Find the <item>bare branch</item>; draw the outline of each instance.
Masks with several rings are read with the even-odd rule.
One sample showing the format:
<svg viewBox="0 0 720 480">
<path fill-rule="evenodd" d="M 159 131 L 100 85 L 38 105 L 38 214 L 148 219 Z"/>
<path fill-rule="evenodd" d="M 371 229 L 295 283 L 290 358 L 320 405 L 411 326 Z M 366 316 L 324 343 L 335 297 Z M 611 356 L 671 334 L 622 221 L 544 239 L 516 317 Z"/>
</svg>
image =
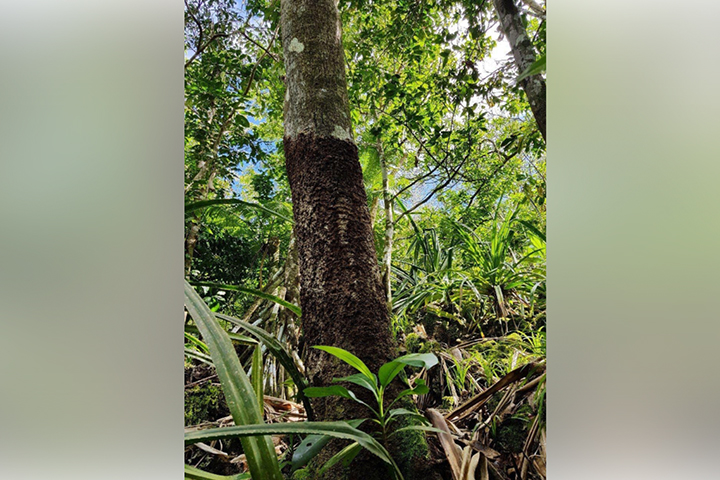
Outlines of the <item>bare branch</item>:
<svg viewBox="0 0 720 480">
<path fill-rule="evenodd" d="M 452 174 L 447 178 L 445 182 L 437 186 L 422 200 L 409 209 L 405 211 L 394 220 L 393 224 L 397 224 L 397 222 L 405 216 L 411 213 L 418 208 L 429 201 L 436 193 L 444 189 L 453 182 L 453 181 L 464 165 L 468 158 L 469 158 L 470 154 L 468 153 L 463 159 Z"/>
<path fill-rule="evenodd" d="M 256 70 L 259 65 L 265 57 L 266 55 L 270 55 L 272 58 L 276 58 L 267 50 L 271 48 L 276 38 L 280 28 L 280 26 L 278 25 L 268 46 L 268 49 L 263 49 L 264 52 L 255 64 L 253 68 L 249 77 L 248 83 L 243 93 L 243 97 L 247 94 L 252 84 Z"/>
<path fill-rule="evenodd" d="M 203 41 L 204 31 L 201 23 L 195 15 L 194 15 L 187 2 L 187 0 L 185 0 L 186 11 L 197 26 L 198 30 L 198 39 L 196 45 L 195 51 L 191 58 L 187 60 L 184 66 L 185 70 L 215 39 L 222 37 L 226 37 L 226 34 L 214 34 L 203 46 Z"/>
<path fill-rule="evenodd" d="M 484 188 L 491 179 L 515 156 L 511 155 L 505 155 L 501 152 L 496 150 L 494 151 L 504 157 L 504 161 L 495 168 L 491 174 L 487 176 L 476 190 L 465 208 L 469 208 L 473 203 L 477 196 Z"/>
<path fill-rule="evenodd" d="M 533 0 L 520 0 L 532 11 L 527 13 L 529 13 L 541 19 L 545 20 L 546 16 L 546 12 L 544 8 L 538 4 Z"/>
<path fill-rule="evenodd" d="M 397 192 L 391 199 L 392 202 L 400 195 L 416 184 L 420 181 L 428 177 L 434 173 L 440 166 L 440 163 L 431 170 L 425 174 L 418 177 L 409 184 L 404 187 Z"/>
<path fill-rule="evenodd" d="M 275 61 L 281 61 L 278 57 L 269 51 L 273 44 L 278 31 L 277 27 L 276 30 L 271 41 L 267 48 L 264 47 L 249 36 L 245 33 L 242 29 L 236 32 L 243 36 L 246 39 L 265 52 L 264 54 L 269 56 Z"/>
<path fill-rule="evenodd" d="M 184 68 L 186 69 L 212 42 L 218 38 L 227 37 L 229 36 L 226 34 L 214 34 L 205 44 L 197 48 L 195 52 L 191 58 L 185 63 Z"/>
</svg>

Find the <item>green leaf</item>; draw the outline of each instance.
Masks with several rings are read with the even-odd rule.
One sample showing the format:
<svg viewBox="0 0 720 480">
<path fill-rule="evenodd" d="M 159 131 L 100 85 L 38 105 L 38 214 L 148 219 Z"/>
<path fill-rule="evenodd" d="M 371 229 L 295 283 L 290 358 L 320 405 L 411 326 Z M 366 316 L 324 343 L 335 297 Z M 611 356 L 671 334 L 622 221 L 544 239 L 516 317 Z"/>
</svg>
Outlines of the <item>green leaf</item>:
<svg viewBox="0 0 720 480">
<path fill-rule="evenodd" d="M 238 115 L 236 118 L 237 123 L 246 128 L 250 126 L 250 124 L 246 116 L 242 115 Z"/>
<path fill-rule="evenodd" d="M 518 76 L 517 81 L 518 82 L 530 76 L 536 75 L 541 73 L 546 70 L 546 56 L 542 55 L 523 72 Z"/>
<path fill-rule="evenodd" d="M 258 343 L 255 348 L 253 354 L 251 366 L 251 378 L 252 382 L 261 412 L 264 407 L 263 382 L 263 359 L 261 347 Z"/>
<path fill-rule="evenodd" d="M 361 451 L 363 446 L 356 442 L 347 446 L 328 460 L 317 472 L 317 476 L 320 477 L 329 469 L 339 462 L 342 462 L 343 467 L 347 467 Z"/>
<path fill-rule="evenodd" d="M 231 340 L 245 345 L 254 345 L 258 344 L 258 341 L 250 337 L 233 333 L 231 332 L 227 332 L 228 335 Z"/>
<path fill-rule="evenodd" d="M 350 376 L 339 378 L 333 378 L 333 382 L 337 382 L 346 381 L 363 387 L 371 391 L 378 398 L 378 389 L 377 384 L 371 382 L 367 377 L 367 376 L 361 373 L 350 375 Z"/>
<path fill-rule="evenodd" d="M 207 347 L 204 342 L 203 342 L 187 331 L 185 331 L 184 334 L 185 338 L 190 342 L 199 348 L 201 352 L 208 353 L 209 351 Z"/>
<path fill-rule="evenodd" d="M 209 200 L 205 200 L 188 204 L 185 204 L 185 215 L 187 216 L 191 213 L 198 210 L 212 206 L 219 205 L 240 205 L 260 210 L 277 217 L 289 222 L 293 224 L 293 220 L 275 211 L 256 203 L 248 202 L 237 199 L 213 199 Z"/>
<path fill-rule="evenodd" d="M 258 344 L 258 341 L 250 337 L 230 332 L 227 332 L 227 334 L 232 341 L 240 343 L 244 345 L 248 345 L 253 346 Z M 199 330 L 191 325 L 185 325 L 185 331 L 191 333 L 199 334 Z"/>
<path fill-rule="evenodd" d="M 278 297 L 259 290 L 242 286 L 229 285 L 210 282 L 193 282 L 192 285 L 210 287 L 228 291 L 236 291 L 250 294 L 276 303 L 287 308 L 297 315 L 301 317 L 301 310 L 298 306 Z"/>
<path fill-rule="evenodd" d="M 418 367 L 424 367 L 428 369 L 437 364 L 438 360 L 434 354 L 430 353 L 424 354 L 409 354 L 396 359 L 383 365 L 380 369 L 378 375 L 380 383 L 383 387 L 387 386 L 403 369 L 407 365 Z"/>
<path fill-rule="evenodd" d="M 313 413 L 310 403 L 306 397 L 302 392 L 309 385 L 305 378 L 299 371 L 293 360 L 279 341 L 273 336 L 263 329 L 259 327 L 230 316 L 222 314 L 215 314 L 217 318 L 224 320 L 239 326 L 263 343 L 270 352 L 280 363 L 288 373 L 297 387 L 299 392 L 298 399 L 303 402 L 309 419 L 313 419 Z"/>
<path fill-rule="evenodd" d="M 312 398 L 320 398 L 330 396 L 339 396 L 344 398 L 353 399 L 353 396 L 351 396 L 351 392 L 344 387 L 337 385 L 331 385 L 333 386 L 321 387 L 309 387 L 304 389 L 304 393 L 307 397 Z"/>
<path fill-rule="evenodd" d="M 393 409 L 388 412 L 388 414 L 387 418 L 390 418 L 397 415 L 419 415 L 416 413 L 404 408 L 396 408 L 398 409 Z"/>
<path fill-rule="evenodd" d="M 236 475 L 227 476 L 214 474 L 207 472 L 201 470 L 189 465 L 185 465 L 184 475 L 186 479 L 197 480 L 251 480 L 251 477 L 249 473 L 244 473 Z"/>
<path fill-rule="evenodd" d="M 326 435 L 315 434 L 313 435 L 309 435 L 301 441 L 300 445 L 294 451 L 291 463 L 293 471 L 304 466 L 322 450 L 322 449 L 333 437 Z M 357 429 L 366 419 L 355 419 L 345 422 Z"/>
<path fill-rule="evenodd" d="M 187 357 L 191 358 L 206 364 L 210 366 L 214 367 L 214 364 L 210 356 L 196 350 L 190 349 L 192 348 L 185 347 L 184 352 Z"/>
<path fill-rule="evenodd" d="M 438 359 L 434 354 L 430 353 L 426 353 L 422 354 L 418 353 L 410 354 L 395 359 L 395 361 L 404 363 L 411 366 L 420 368 L 425 367 L 423 368 L 429 369 L 438 364 Z"/>
<path fill-rule="evenodd" d="M 370 452 L 393 466 L 398 474 L 400 473 L 397 466 L 385 448 L 376 440 L 372 436 L 353 427 L 345 422 L 340 421 L 336 422 L 289 422 L 269 424 L 246 425 L 207 429 L 190 432 L 185 434 L 185 446 L 201 442 L 208 443 L 214 440 L 221 440 L 238 437 L 242 438 L 250 436 L 280 434 L 321 434 L 358 442 L 362 446 Z"/>
<path fill-rule="evenodd" d="M 370 372 L 369 368 L 357 357 L 351 353 L 341 348 L 329 346 L 314 346 L 313 348 L 325 351 L 338 358 L 359 371 L 374 383 L 376 383 L 377 379 L 374 374 Z"/>
<path fill-rule="evenodd" d="M 411 411 L 404 408 L 396 408 L 398 409 L 393 409 L 388 412 L 386 419 L 389 420 L 394 417 L 402 415 L 407 416 L 411 416 L 416 419 L 426 423 L 429 421 L 425 417 L 416 412 Z"/>
<path fill-rule="evenodd" d="M 211 353 L 229 409 L 237 425 L 254 427 L 263 423 L 262 414 L 257 403 L 254 390 L 237 356 L 230 339 L 218 323 L 214 315 L 188 282 L 185 280 L 185 304 L 190 315 L 195 321 Z M 260 438 L 250 437 L 241 440 L 251 474 L 254 480 L 283 480 L 270 436 L 265 436 Z"/>
<path fill-rule="evenodd" d="M 539 238 L 544 242 L 546 242 L 546 234 L 540 230 L 534 225 L 531 222 L 523 220 L 518 220 L 519 224 L 520 223 L 531 232 Z"/>
<path fill-rule="evenodd" d="M 398 401 L 399 399 L 412 394 L 417 395 L 421 395 L 429 393 L 429 389 L 425 383 L 423 379 L 415 379 L 416 387 L 401 391 L 395 399 L 391 404 L 391 405 Z"/>
<path fill-rule="evenodd" d="M 404 369 L 406 365 L 401 362 L 396 361 L 392 361 L 383 365 L 379 370 L 378 375 L 381 386 L 385 387 Z"/>
<path fill-rule="evenodd" d="M 351 391 L 339 385 L 331 385 L 333 386 L 321 387 L 311 387 L 305 388 L 304 392 L 305 396 L 312 398 L 317 398 L 331 396 L 339 396 L 345 398 L 350 399 L 367 407 L 377 416 L 379 416 L 376 410 L 365 402 L 361 400 Z"/>
</svg>

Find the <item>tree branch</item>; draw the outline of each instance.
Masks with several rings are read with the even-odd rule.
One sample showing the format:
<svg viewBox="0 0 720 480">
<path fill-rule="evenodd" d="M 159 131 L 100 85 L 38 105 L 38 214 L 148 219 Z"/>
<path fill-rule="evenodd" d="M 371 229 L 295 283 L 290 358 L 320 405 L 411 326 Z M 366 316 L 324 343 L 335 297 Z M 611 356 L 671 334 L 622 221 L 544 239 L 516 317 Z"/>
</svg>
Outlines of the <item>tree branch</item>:
<svg viewBox="0 0 720 480">
<path fill-rule="evenodd" d="M 436 187 L 422 200 L 409 209 L 405 211 L 394 220 L 393 224 L 397 224 L 398 221 L 427 202 L 439 191 L 447 187 L 454 179 L 460 171 L 462 167 L 468 158 L 470 154 L 468 153 L 463 159 L 452 174 L 448 177 L 446 181 Z"/>
<path fill-rule="evenodd" d="M 197 26 L 198 28 L 198 40 L 196 45 L 196 49 L 193 55 L 185 62 L 184 69 L 185 69 L 215 40 L 222 37 L 226 37 L 229 35 L 220 33 L 212 35 L 208 41 L 203 45 L 203 41 L 204 31 L 201 23 L 189 7 L 187 0 L 185 0 L 186 11 Z"/>
<path fill-rule="evenodd" d="M 184 67 L 185 69 L 210 45 L 215 39 L 230 36 L 227 34 L 215 34 L 209 38 L 206 43 L 198 48 L 190 59 L 185 63 Z"/>
<path fill-rule="evenodd" d="M 278 26 L 267 48 L 263 47 L 262 45 L 258 43 L 250 37 L 242 30 L 240 30 L 237 32 L 250 42 L 259 48 L 264 51 L 265 55 L 269 56 L 275 61 L 281 60 L 275 55 L 269 51 L 273 44 L 279 28 Z"/>
<path fill-rule="evenodd" d="M 494 169 L 492 173 L 485 178 L 481 184 L 476 190 L 465 208 L 470 208 L 475 199 L 480 192 L 495 175 L 511 160 L 514 156 L 503 155 L 500 151 L 494 151 L 504 157 L 504 161 Z"/>
<path fill-rule="evenodd" d="M 276 38 L 280 28 L 279 24 L 271 39 L 267 49 L 263 49 L 264 52 L 255 64 L 253 68 L 249 77 L 248 83 L 242 95 L 244 97 L 248 92 L 252 84 L 254 77 L 257 68 L 264 58 L 268 55 L 275 59 L 275 57 L 267 50 L 271 48 Z M 241 33 L 245 36 L 244 32 Z M 250 38 L 246 36 L 246 38 Z"/>
<path fill-rule="evenodd" d="M 529 12 L 529 13 L 541 19 L 545 20 L 546 16 L 546 13 L 544 8 L 538 4 L 533 0 L 520 0 L 533 12 Z"/>
<path fill-rule="evenodd" d="M 390 201 L 395 201 L 398 197 L 400 195 L 416 184 L 420 181 L 426 178 L 434 173 L 440 166 L 440 163 L 431 170 L 425 174 L 418 177 L 409 184 L 401 189 L 392 197 Z"/>
</svg>

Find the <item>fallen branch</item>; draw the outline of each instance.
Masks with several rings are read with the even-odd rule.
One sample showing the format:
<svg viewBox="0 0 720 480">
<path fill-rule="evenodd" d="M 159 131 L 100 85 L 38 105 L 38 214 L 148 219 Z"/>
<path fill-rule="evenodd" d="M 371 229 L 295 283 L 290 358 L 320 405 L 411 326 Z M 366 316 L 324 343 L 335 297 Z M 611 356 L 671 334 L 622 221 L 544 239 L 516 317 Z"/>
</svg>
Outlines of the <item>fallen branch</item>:
<svg viewBox="0 0 720 480">
<path fill-rule="evenodd" d="M 527 364 L 512 371 L 505 376 L 486 390 L 470 399 L 460 406 L 447 414 L 445 418 L 449 420 L 460 420 L 466 417 L 480 407 L 496 393 L 508 386 L 525 378 L 532 373 L 537 372 L 544 371 L 546 366 L 545 361 L 541 362 L 535 362 Z"/>
</svg>

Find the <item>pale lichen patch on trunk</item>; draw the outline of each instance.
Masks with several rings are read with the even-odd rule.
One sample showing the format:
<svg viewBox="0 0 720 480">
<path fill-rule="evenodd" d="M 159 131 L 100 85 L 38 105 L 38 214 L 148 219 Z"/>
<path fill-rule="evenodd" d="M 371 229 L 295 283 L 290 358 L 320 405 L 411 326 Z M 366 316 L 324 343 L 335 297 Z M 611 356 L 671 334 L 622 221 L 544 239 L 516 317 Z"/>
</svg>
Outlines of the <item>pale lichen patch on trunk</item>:
<svg viewBox="0 0 720 480">
<path fill-rule="evenodd" d="M 340 126 L 336 125 L 333 131 L 331 136 L 338 139 L 348 141 L 353 141 L 353 138 L 351 134 L 346 130 Z"/>
<path fill-rule="evenodd" d="M 304 49 L 305 48 L 303 44 L 304 43 L 299 42 L 297 38 L 293 38 L 290 43 L 289 48 L 290 51 L 293 52 L 301 53 Z"/>
</svg>

